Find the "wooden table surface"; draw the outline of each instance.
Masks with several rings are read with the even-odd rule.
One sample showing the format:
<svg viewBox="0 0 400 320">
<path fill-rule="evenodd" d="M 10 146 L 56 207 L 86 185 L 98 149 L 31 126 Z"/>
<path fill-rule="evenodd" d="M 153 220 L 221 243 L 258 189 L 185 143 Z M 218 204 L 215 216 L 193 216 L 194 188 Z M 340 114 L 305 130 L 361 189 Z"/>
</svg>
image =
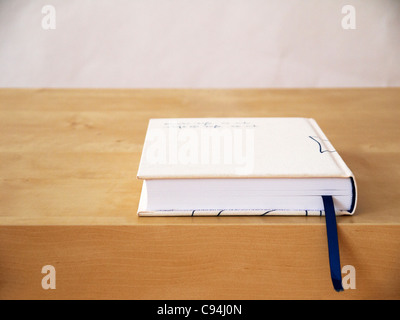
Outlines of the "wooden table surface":
<svg viewBox="0 0 400 320">
<path fill-rule="evenodd" d="M 0 89 L 0 255 L 0 298 L 47 298 L 190 299 L 347 298 L 400 298 L 400 95 L 400 88 L 367 89 L 183 90 L 102 90 Z M 141 189 L 141 182 L 136 175 L 149 118 L 168 118 L 170 117 L 309 117 L 315 119 L 356 177 L 359 193 L 357 210 L 354 216 L 337 217 L 342 265 L 353 264 L 357 271 L 357 289 L 338 294 L 331 288 L 330 282 L 324 217 L 138 217 L 136 213 Z M 41 265 L 53 264 L 57 270 L 57 290 L 41 289 Z"/>
</svg>

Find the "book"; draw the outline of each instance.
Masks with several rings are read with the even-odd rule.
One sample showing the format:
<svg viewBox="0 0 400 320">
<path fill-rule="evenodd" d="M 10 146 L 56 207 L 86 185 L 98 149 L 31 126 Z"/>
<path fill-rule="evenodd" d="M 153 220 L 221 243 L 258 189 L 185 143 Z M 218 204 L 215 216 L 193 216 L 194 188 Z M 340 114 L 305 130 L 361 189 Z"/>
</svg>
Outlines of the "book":
<svg viewBox="0 0 400 320">
<path fill-rule="evenodd" d="M 151 119 L 149 122 L 137 176 L 143 183 L 138 212 L 138 216 L 215 216 L 238 215 L 325 215 L 325 209 L 322 196 L 327 195 L 332 196 L 336 215 L 350 215 L 354 213 L 357 201 L 356 182 L 353 174 L 314 119 L 304 118 L 179 118 L 177 119 Z"/>
</svg>

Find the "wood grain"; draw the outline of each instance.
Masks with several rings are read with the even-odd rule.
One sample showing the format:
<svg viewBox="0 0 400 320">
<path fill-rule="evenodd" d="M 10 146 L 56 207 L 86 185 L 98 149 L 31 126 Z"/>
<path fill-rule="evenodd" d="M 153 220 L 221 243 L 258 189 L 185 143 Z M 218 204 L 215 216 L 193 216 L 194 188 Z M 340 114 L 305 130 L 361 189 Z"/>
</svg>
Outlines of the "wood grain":
<svg viewBox="0 0 400 320">
<path fill-rule="evenodd" d="M 53 298 L 192 299 L 220 299 L 317 298 L 400 299 L 400 214 L 400 162 L 399 152 L 400 88 L 375 89 L 230 90 L 96 90 L 0 89 L 0 299 L 30 298 L 49 299 Z M 338 294 L 331 288 L 323 217 L 199 217 L 137 218 L 136 213 L 141 186 L 136 176 L 148 120 L 163 117 L 264 117 L 287 116 L 312 117 L 316 120 L 355 175 L 359 190 L 359 201 L 355 216 L 338 218 L 342 265 L 353 264 L 357 271 L 357 289 Z M 57 290 L 41 289 L 41 266 L 53 264 L 57 271 Z"/>
</svg>

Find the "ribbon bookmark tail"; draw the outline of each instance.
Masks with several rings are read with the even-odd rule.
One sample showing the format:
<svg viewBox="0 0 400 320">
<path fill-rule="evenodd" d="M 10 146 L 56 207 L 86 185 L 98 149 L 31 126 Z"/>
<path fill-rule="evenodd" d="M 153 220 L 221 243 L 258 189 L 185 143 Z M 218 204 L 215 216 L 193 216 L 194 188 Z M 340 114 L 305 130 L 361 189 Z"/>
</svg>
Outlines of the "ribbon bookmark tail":
<svg viewBox="0 0 400 320">
<path fill-rule="evenodd" d="M 322 196 L 325 212 L 326 225 L 328 245 L 329 258 L 331 277 L 334 288 L 337 292 L 343 291 L 341 272 L 340 258 L 338 240 L 336 219 L 334 206 L 332 196 Z"/>
</svg>

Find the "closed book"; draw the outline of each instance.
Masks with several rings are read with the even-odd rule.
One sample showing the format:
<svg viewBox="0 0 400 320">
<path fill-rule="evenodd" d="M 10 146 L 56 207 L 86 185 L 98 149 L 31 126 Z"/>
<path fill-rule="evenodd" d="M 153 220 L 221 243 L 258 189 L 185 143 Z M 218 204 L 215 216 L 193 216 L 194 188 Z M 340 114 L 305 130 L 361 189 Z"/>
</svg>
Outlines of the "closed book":
<svg viewBox="0 0 400 320">
<path fill-rule="evenodd" d="M 239 215 L 325 215 L 322 196 L 327 195 L 332 196 L 336 215 L 350 215 L 354 213 L 356 205 L 356 184 L 354 176 L 337 151 L 329 141 L 315 120 L 307 118 L 179 118 L 175 119 L 151 119 L 149 122 L 137 176 L 143 183 L 138 212 L 139 216 L 214 216 Z"/>
</svg>

